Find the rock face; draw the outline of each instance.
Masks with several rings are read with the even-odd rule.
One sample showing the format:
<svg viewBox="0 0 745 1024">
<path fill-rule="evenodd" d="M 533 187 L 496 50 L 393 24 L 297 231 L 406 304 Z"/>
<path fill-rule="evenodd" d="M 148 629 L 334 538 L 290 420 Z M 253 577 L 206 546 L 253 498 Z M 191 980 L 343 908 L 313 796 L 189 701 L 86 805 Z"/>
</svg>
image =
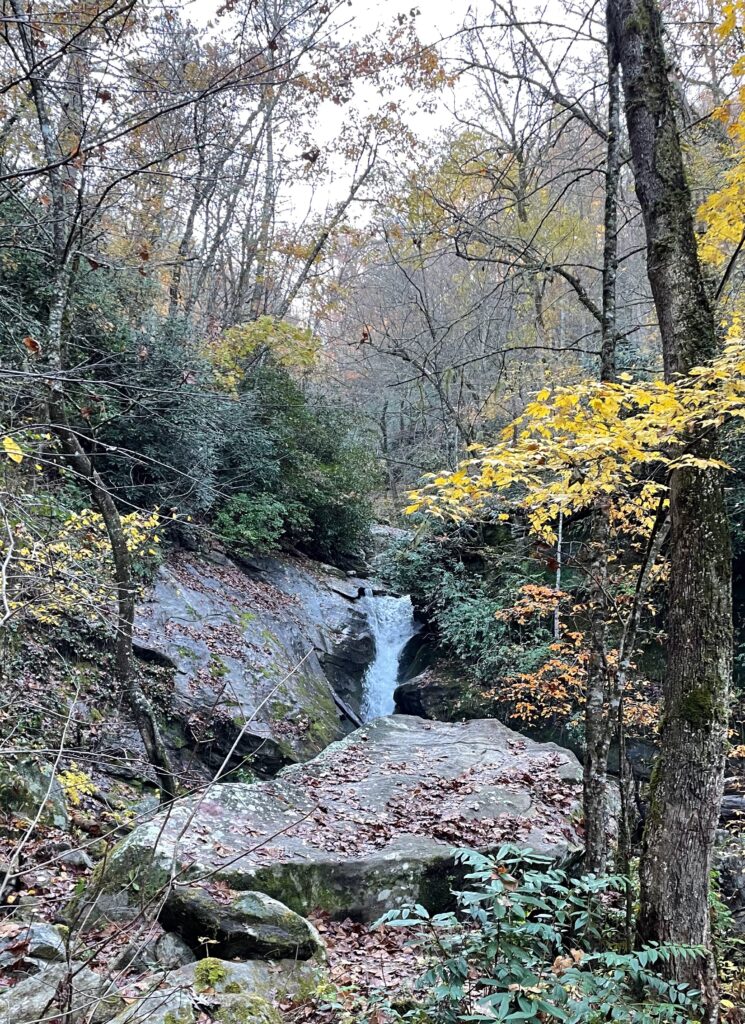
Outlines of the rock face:
<svg viewBox="0 0 745 1024">
<path fill-rule="evenodd" d="M 362 681 L 366 668 L 374 658 L 374 646 L 366 616 L 358 603 L 360 597 L 374 589 L 370 581 L 349 576 L 332 567 L 309 561 L 302 562 L 274 557 L 255 557 L 241 562 L 246 569 L 290 598 L 300 610 L 303 632 L 312 643 L 321 665 L 335 690 L 358 713 L 360 709 L 362 694 Z"/>
<path fill-rule="evenodd" d="M 476 720 L 461 724 L 429 722 L 414 717 L 396 716 L 376 720 L 328 748 L 311 762 L 287 768 L 272 782 L 216 785 L 201 796 L 183 801 L 132 832 L 113 852 L 104 869 L 100 868 L 88 893 L 99 891 L 100 906 L 121 916 L 136 912 L 139 900 L 153 898 L 167 882 L 174 863 L 180 880 L 205 875 L 235 890 L 262 891 L 303 915 L 318 907 L 338 915 L 370 920 L 403 901 L 415 900 L 436 911 L 450 904 L 454 846 L 491 849 L 509 841 L 559 859 L 578 853 L 582 845 L 573 823 L 579 816 L 580 766 L 574 755 L 554 745 L 529 741 L 493 720 Z"/>
<path fill-rule="evenodd" d="M 445 662 L 437 661 L 413 677 L 401 683 L 396 689 L 394 695 L 396 706 L 402 713 L 440 721 L 452 721 L 461 718 L 470 717 L 463 706 L 467 691 L 468 683 L 464 676 L 464 668 L 449 665 Z"/>
<path fill-rule="evenodd" d="M 230 764 L 234 768 L 248 755 L 259 774 L 272 774 L 282 766 L 310 758 L 351 728 L 339 710 L 329 680 L 361 677 L 372 650 L 364 618 L 354 606 L 362 583 L 333 575 L 310 562 L 270 559 L 241 567 L 217 555 L 211 561 L 181 552 L 162 568 L 148 600 L 138 608 L 135 634 L 140 656 L 176 667 L 172 715 L 182 726 L 185 740 L 211 768 L 218 766 L 240 736 Z"/>
</svg>

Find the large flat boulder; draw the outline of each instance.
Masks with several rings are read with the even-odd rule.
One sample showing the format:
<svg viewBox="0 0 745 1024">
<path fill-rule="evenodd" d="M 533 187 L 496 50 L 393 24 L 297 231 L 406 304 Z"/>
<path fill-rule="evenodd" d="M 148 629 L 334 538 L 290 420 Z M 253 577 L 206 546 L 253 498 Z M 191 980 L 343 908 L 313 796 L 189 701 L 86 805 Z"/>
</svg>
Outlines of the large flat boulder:
<svg viewBox="0 0 745 1024">
<path fill-rule="evenodd" d="M 370 920 L 403 901 L 415 900 L 436 911 L 449 904 L 454 848 L 466 846 L 489 850 L 509 841 L 560 860 L 578 853 L 582 844 L 574 823 L 579 819 L 581 767 L 573 754 L 557 746 L 528 740 L 492 719 L 455 724 L 430 722 L 414 717 L 394 716 L 374 721 L 326 749 L 310 762 L 284 769 L 275 780 L 251 784 L 219 784 L 156 815 L 150 822 L 135 829 L 115 850 L 93 879 L 100 909 L 121 917 L 136 912 L 143 902 L 160 906 L 171 880 L 210 878 L 235 890 L 261 890 L 302 915 L 319 908 L 334 914 Z"/>
<path fill-rule="evenodd" d="M 344 668 L 361 678 L 366 662 L 366 625 L 355 606 L 359 586 L 289 560 L 269 560 L 265 569 L 239 566 L 220 555 L 205 559 L 182 551 L 162 567 L 147 600 L 138 607 L 135 635 L 138 654 L 175 667 L 171 717 L 181 723 L 188 743 L 210 767 L 218 766 L 240 736 L 232 758 L 231 768 L 250 756 L 254 769 L 263 775 L 275 773 L 282 766 L 308 759 L 347 731 L 321 658 L 335 664 L 334 677 L 342 678 Z M 356 650 L 356 662 L 351 667 L 341 652 Z"/>
</svg>

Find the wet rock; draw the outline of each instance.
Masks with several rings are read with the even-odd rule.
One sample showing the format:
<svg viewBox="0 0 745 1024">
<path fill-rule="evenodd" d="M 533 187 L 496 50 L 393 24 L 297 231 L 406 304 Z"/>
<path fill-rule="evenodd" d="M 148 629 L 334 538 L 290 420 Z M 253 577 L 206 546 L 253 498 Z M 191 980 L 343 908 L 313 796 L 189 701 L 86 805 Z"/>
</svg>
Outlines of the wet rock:
<svg viewBox="0 0 745 1024">
<path fill-rule="evenodd" d="M 238 958 L 297 959 L 303 960 L 323 954 L 323 945 L 319 935 L 310 923 L 278 901 L 260 892 L 234 892 L 221 887 L 210 887 L 209 883 L 205 886 L 178 886 L 170 893 L 160 914 L 160 920 L 164 927 L 177 932 L 192 949 L 201 952 L 204 948 L 204 937 L 210 938 L 210 953 L 225 959 Z"/>
<path fill-rule="evenodd" d="M 51 963 L 38 973 L 19 982 L 12 988 L 0 996 L 0 1021 L 16 1024 L 35 1024 L 42 1020 L 52 1021 L 66 1013 L 65 1020 L 68 1024 L 84 1021 L 88 1024 L 104 1024 L 122 1009 L 123 1001 L 114 984 L 80 963 Z M 66 993 L 66 998 L 60 1001 L 60 997 Z"/>
<path fill-rule="evenodd" d="M 27 758 L 15 758 L 13 759 L 0 761 L 0 804 L 5 812 L 29 820 L 34 820 L 39 813 L 39 823 L 65 830 L 69 828 L 70 823 L 63 789 L 55 777 L 52 766 L 42 761 L 38 761 Z"/>
<path fill-rule="evenodd" d="M 449 905 L 453 871 L 452 847 L 469 846 L 489 850 L 508 840 L 559 860 L 577 855 L 583 846 L 574 824 L 580 816 L 581 767 L 573 754 L 553 744 L 538 744 L 489 719 L 449 725 L 400 715 L 376 720 L 330 747 L 311 762 L 286 768 L 275 780 L 251 785 L 215 785 L 205 794 L 178 803 L 131 833 L 96 870 L 89 892 L 100 891 L 102 900 L 118 900 L 120 913 L 137 913 L 137 898 L 151 899 L 169 880 L 174 862 L 181 881 L 205 875 L 233 889 L 265 892 L 304 916 L 318 907 L 333 914 L 370 920 L 403 901 L 416 900 L 435 912 Z"/>
</svg>

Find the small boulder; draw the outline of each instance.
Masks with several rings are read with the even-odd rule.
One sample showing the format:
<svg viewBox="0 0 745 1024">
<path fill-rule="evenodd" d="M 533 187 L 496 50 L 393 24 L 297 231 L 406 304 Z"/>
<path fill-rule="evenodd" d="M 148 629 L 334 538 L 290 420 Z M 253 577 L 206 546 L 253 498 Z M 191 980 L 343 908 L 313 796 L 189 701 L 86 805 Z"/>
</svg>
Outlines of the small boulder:
<svg viewBox="0 0 745 1024">
<path fill-rule="evenodd" d="M 74 848 L 61 852 L 56 859 L 65 866 L 83 869 L 92 870 L 94 866 L 93 860 L 85 850 L 80 848 Z"/>
<path fill-rule="evenodd" d="M 279 960 L 274 962 L 262 961 L 234 962 L 208 957 L 170 974 L 165 981 L 116 1017 L 110 1024 L 192 1024 L 204 1018 L 205 1010 L 216 1024 L 280 1024 L 281 1018 L 275 1004 L 309 1000 L 326 977 L 324 968 L 314 961 Z"/>
<path fill-rule="evenodd" d="M 115 970 L 143 972 L 159 968 L 165 971 L 174 970 L 196 960 L 194 953 L 178 935 L 166 932 L 157 936 L 130 942 L 119 954 L 114 964 Z"/>
<path fill-rule="evenodd" d="M 63 1016 L 64 1010 L 66 1024 L 76 1024 L 83 1021 L 87 1024 L 105 1024 L 122 1008 L 123 1002 L 115 984 L 80 963 L 51 963 L 38 973 L 23 980 L 0 996 L 0 1021 L 16 1024 L 35 1024 L 43 1020 L 51 1021 Z M 69 997 L 62 1006 L 59 1001 L 60 993 L 69 991 Z"/>
<path fill-rule="evenodd" d="M 65 942 L 57 929 L 47 923 L 34 923 L 6 921 L 0 930 L 0 969 L 11 969 L 18 963 L 26 964 L 29 960 L 44 961 L 60 961 L 66 958 Z"/>
<path fill-rule="evenodd" d="M 203 951 L 205 935 L 211 939 L 210 952 L 225 959 L 258 957 L 279 959 L 290 958 L 305 960 L 323 953 L 323 943 L 315 929 L 309 922 L 277 900 L 259 892 L 248 891 L 237 892 L 218 886 L 195 886 L 175 887 L 170 893 L 160 914 L 160 921 L 167 929 L 177 932 L 193 950 Z"/>
<path fill-rule="evenodd" d="M 164 987 L 155 989 L 135 1002 L 113 1019 L 109 1024 L 195 1024 L 199 1011 L 195 1011 L 192 1001 L 191 992 L 184 988 L 178 989 Z"/>
<path fill-rule="evenodd" d="M 173 970 L 195 961 L 194 953 L 181 937 L 170 932 L 166 932 L 158 938 L 155 944 L 155 958 L 159 965 L 168 970 Z"/>
<path fill-rule="evenodd" d="M 51 765 L 27 757 L 10 761 L 0 761 L 0 804 L 5 812 L 32 821 L 38 816 L 41 824 L 50 825 L 63 830 L 69 829 L 70 823 L 63 788 L 55 777 Z"/>
<path fill-rule="evenodd" d="M 270 1005 L 280 1002 L 293 1002 L 309 999 L 326 977 L 325 967 L 314 960 L 300 961 L 289 959 L 282 959 L 275 961 L 253 960 L 242 962 L 223 961 L 212 956 L 182 968 L 169 976 L 169 984 L 179 986 L 188 985 L 197 993 L 208 991 L 224 997 L 254 997 Z"/>
</svg>

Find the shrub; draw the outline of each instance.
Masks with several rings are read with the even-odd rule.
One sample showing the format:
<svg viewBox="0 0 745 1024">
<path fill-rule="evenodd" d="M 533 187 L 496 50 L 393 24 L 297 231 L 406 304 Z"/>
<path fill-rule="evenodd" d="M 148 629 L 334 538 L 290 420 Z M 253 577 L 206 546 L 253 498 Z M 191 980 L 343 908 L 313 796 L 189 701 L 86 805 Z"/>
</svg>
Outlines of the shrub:
<svg viewBox="0 0 745 1024">
<path fill-rule="evenodd" d="M 215 521 L 215 530 L 224 542 L 240 552 L 269 551 L 277 548 L 290 523 L 297 528 L 304 517 L 301 508 L 287 504 L 269 494 L 252 495 L 240 493 L 228 499 L 217 515 Z"/>
<path fill-rule="evenodd" d="M 431 917 L 419 904 L 385 914 L 380 923 L 414 929 L 419 944 L 423 942 L 430 965 L 416 986 L 426 994 L 426 1020 L 446 1024 L 462 1021 L 592 1024 L 610 1020 L 649 1024 L 684 1024 L 696 1004 L 697 992 L 662 978 L 655 968 L 673 957 L 702 956 L 700 948 L 650 947 L 624 955 L 611 948 L 621 912 L 618 897 L 626 882 L 620 876 L 573 878 L 541 857 L 505 845 L 493 858 L 470 851 L 457 851 L 457 860 L 472 869 L 466 876 L 472 887 L 456 894 L 459 911 Z M 417 1019 L 421 1006 L 402 1016 L 393 1012 L 393 1019 Z"/>
</svg>

